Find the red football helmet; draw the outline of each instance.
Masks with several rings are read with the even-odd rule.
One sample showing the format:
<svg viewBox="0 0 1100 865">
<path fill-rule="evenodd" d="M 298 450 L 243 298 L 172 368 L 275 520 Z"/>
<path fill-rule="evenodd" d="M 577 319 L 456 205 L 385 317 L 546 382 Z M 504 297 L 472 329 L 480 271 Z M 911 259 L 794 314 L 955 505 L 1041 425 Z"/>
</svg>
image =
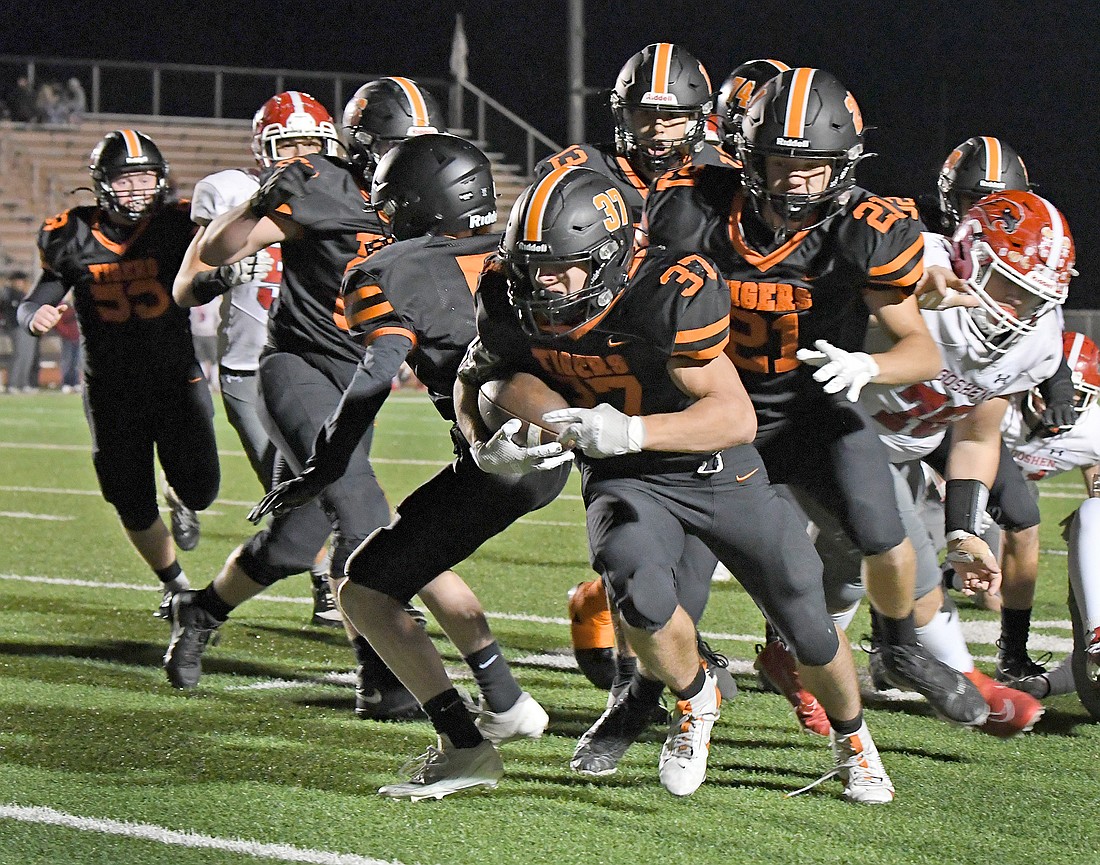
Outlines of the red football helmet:
<svg viewBox="0 0 1100 865">
<path fill-rule="evenodd" d="M 952 266 L 956 274 L 966 282 L 966 290 L 978 298 L 979 306 L 968 309 L 969 318 L 979 338 L 996 353 L 1002 353 L 1021 336 L 1033 330 L 1038 318 L 1064 302 L 1068 293 L 1070 277 L 1074 275 L 1075 246 L 1066 219 L 1050 202 L 1030 191 L 1010 190 L 982 198 L 968 211 L 953 238 Z M 987 290 L 993 273 L 999 274 L 1028 293 L 1026 301 L 1014 308 L 994 298 Z"/>
<path fill-rule="evenodd" d="M 1100 396 L 1100 347 L 1085 334 L 1069 331 L 1065 331 L 1063 339 L 1063 350 L 1077 394 L 1075 405 L 1077 412 L 1083 412 L 1095 404 Z"/>
<path fill-rule="evenodd" d="M 338 155 L 339 141 L 338 134 L 332 117 L 322 104 L 309 94 L 301 91 L 284 91 L 268 99 L 253 117 L 253 130 L 252 151 L 258 162 L 264 167 L 269 167 L 281 158 L 276 151 L 280 143 L 295 139 L 315 139 L 321 142 L 323 153 L 331 156 Z"/>
</svg>

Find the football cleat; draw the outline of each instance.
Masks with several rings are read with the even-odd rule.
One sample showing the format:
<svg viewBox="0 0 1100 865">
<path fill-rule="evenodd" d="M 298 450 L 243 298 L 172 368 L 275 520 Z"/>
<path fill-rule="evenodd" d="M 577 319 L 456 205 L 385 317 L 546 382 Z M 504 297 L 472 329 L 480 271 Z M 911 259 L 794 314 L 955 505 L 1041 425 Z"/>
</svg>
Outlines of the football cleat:
<svg viewBox="0 0 1100 865">
<path fill-rule="evenodd" d="M 831 743 L 835 760 L 835 771 L 844 785 L 844 797 L 847 801 L 862 804 L 883 804 L 891 802 L 895 795 L 895 791 L 865 722 L 856 733 L 849 735 L 831 734 Z"/>
<path fill-rule="evenodd" d="M 1025 648 L 1023 652 L 1006 651 L 1001 641 L 997 640 L 998 651 L 996 663 L 995 679 L 1014 688 L 1030 691 L 1031 687 L 1038 687 L 1037 683 L 1041 681 L 1047 672 L 1046 667 L 1029 656 Z M 1050 655 L 1041 656 L 1043 661 L 1050 660 Z"/>
<path fill-rule="evenodd" d="M 166 620 L 170 620 L 170 608 L 173 597 L 180 592 L 189 589 L 190 585 L 186 577 L 182 573 L 170 581 L 162 582 L 163 595 L 156 611 L 153 613 L 154 617 Z"/>
<path fill-rule="evenodd" d="M 607 596 L 601 578 L 579 584 L 570 591 L 568 606 L 572 644 L 575 658 L 580 669 L 593 685 L 604 690 L 609 690 L 614 682 L 616 638 Z"/>
<path fill-rule="evenodd" d="M 439 799 L 459 791 L 479 786 L 495 788 L 503 773 L 503 764 L 491 741 L 484 740 L 473 748 L 461 749 L 454 747 L 446 737 L 440 735 L 435 746 L 431 746 L 422 754 L 402 766 L 401 773 L 412 772 L 408 782 L 386 785 L 379 788 L 378 793 L 391 798 L 407 798 L 413 802 L 425 799 Z"/>
<path fill-rule="evenodd" d="M 478 716 L 475 723 L 484 738 L 496 745 L 524 738 L 536 739 L 542 736 L 549 722 L 549 718 L 545 710 L 528 692 L 524 691 L 514 705 L 506 711 L 497 713 L 490 711 L 483 698 L 479 699 Z"/>
<path fill-rule="evenodd" d="M 924 696 L 935 713 L 942 719 L 965 726 L 981 726 L 989 716 L 989 707 L 976 686 L 962 674 L 932 656 L 919 644 L 891 645 L 884 643 L 878 647 L 884 678 L 891 686 L 904 690 L 914 691 Z"/>
<path fill-rule="evenodd" d="M 800 726 L 804 731 L 825 737 L 830 735 L 831 727 L 824 709 L 814 695 L 803 687 L 793 657 L 781 641 L 772 639 L 764 646 L 757 645 L 757 654 L 753 664 L 758 674 L 790 703 Z"/>
<path fill-rule="evenodd" d="M 358 718 L 366 720 L 399 721 L 423 717 L 421 706 L 413 694 L 406 689 L 391 673 L 388 677 L 394 681 L 388 683 L 381 689 L 367 680 L 367 676 L 363 666 L 358 666 L 356 672 L 355 701 L 355 714 Z"/>
<path fill-rule="evenodd" d="M 1091 636 L 1090 641 L 1085 650 L 1086 675 L 1092 682 L 1100 684 L 1100 628 L 1095 628 Z"/>
<path fill-rule="evenodd" d="M 710 745 L 711 731 L 715 722 L 719 719 L 722 697 L 712 673 L 707 672 L 701 692 L 689 700 L 682 699 L 677 702 L 666 740 L 662 748 L 659 763 L 659 777 L 665 789 L 676 796 L 689 796 L 705 781 Z"/>
<path fill-rule="evenodd" d="M 978 728 L 987 734 L 1001 738 L 1010 738 L 1030 731 L 1046 711 L 1034 696 L 995 681 L 977 669 L 964 674 L 977 687 L 989 706 L 990 712 L 987 721 Z"/>
<path fill-rule="evenodd" d="M 340 628 L 343 626 L 343 619 L 330 588 L 327 572 L 310 572 L 313 603 L 311 622 L 312 626 Z"/>
<path fill-rule="evenodd" d="M 200 526 L 199 519 L 195 511 L 187 507 L 177 495 L 171 485 L 165 484 L 164 493 L 170 512 L 171 533 L 176 544 L 181 550 L 191 551 L 198 545 L 200 538 Z"/>
<path fill-rule="evenodd" d="M 616 772 L 618 763 L 629 748 L 653 722 L 655 714 L 659 709 L 664 716 L 663 721 L 668 724 L 668 714 L 659 703 L 648 704 L 633 697 L 628 688 L 618 699 L 611 703 L 602 715 L 580 738 L 570 761 L 570 768 L 582 774 L 596 776 L 609 775 Z"/>
<path fill-rule="evenodd" d="M 728 669 L 729 659 L 723 654 L 715 650 L 703 639 L 697 631 L 697 649 L 706 667 L 714 674 L 724 702 L 728 702 L 736 696 L 738 690 L 736 682 Z M 663 721 L 667 723 L 667 718 Z"/>
<path fill-rule="evenodd" d="M 171 638 L 163 660 L 168 679 L 174 688 L 187 689 L 196 687 L 201 677 L 201 658 L 208 645 L 217 641 L 217 629 L 224 623 L 193 603 L 199 592 L 187 590 L 174 595 L 170 603 Z"/>
</svg>

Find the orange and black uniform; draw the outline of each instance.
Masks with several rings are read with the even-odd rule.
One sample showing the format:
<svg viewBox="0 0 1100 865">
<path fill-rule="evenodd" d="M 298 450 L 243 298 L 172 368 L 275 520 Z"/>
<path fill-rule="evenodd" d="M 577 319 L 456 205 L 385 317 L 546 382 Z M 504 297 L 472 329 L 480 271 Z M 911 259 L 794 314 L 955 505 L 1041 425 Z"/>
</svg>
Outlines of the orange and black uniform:
<svg viewBox="0 0 1100 865">
<path fill-rule="evenodd" d="M 344 284 L 345 311 L 350 329 L 371 346 L 339 408 L 319 438 L 309 465 L 323 477 L 338 476 L 349 451 L 374 418 L 402 362 L 407 360 L 444 420 L 455 421 L 453 390 L 460 362 L 476 334 L 473 292 L 486 257 L 499 246 L 499 233 L 460 238 L 424 236 L 395 243 L 349 271 Z M 453 567 L 524 514 L 552 502 L 566 482 L 570 467 L 513 478 L 482 473 L 475 465 L 464 440 L 453 427 L 457 458 L 410 494 L 398 507 L 399 520 L 375 534 L 355 551 L 348 562 L 347 575 L 353 581 L 406 601 L 442 572 Z"/>
<path fill-rule="evenodd" d="M 711 455 L 649 451 L 597 460 L 578 453 L 593 567 L 604 578 L 616 606 L 630 626 L 656 631 L 667 623 L 678 604 L 687 610 L 707 594 L 711 571 L 683 561 L 686 537 L 699 538 L 741 581 L 748 592 L 790 640 L 799 657 L 811 664 L 825 664 L 837 653 L 838 639 L 826 610 L 821 581 L 821 564 L 792 508 L 773 491 L 757 450 L 747 443 Z M 479 290 L 478 342 L 470 359 L 482 358 L 476 369 L 462 374 L 474 383 L 521 370 L 536 375 L 579 408 L 606 402 L 629 416 L 681 412 L 693 402 L 675 384 L 666 367 L 674 356 L 707 361 L 722 352 L 728 338 L 729 297 L 712 262 L 698 254 L 674 255 L 660 250 L 636 257 L 628 285 L 597 324 L 575 340 L 530 338 L 523 330 L 507 298 L 506 278 L 500 268 L 486 271 Z"/>
<path fill-rule="evenodd" d="M 301 228 L 300 235 L 282 242 L 283 279 L 280 292 L 269 313 L 268 343 L 261 356 L 257 375 L 258 392 L 270 424 L 267 429 L 279 452 L 275 481 L 279 481 L 283 461 L 300 472 L 327 417 L 336 409 L 365 351 L 361 343 L 347 330 L 339 288 L 346 269 L 369 256 L 381 240 L 381 230 L 359 178 L 344 161 L 318 154 L 278 162 L 252 200 L 253 213 L 291 220 Z M 369 460 L 372 431 L 366 430 L 351 453 L 346 474 L 320 494 L 321 507 L 300 507 L 280 516 L 246 543 L 238 562 L 247 575 L 262 586 L 307 569 L 331 532 L 334 536 L 332 573 L 340 574 L 348 555 L 374 530 L 390 521 L 390 508 Z"/>
<path fill-rule="evenodd" d="M 885 451 L 864 412 L 841 394 L 829 395 L 811 378 L 814 370 L 796 359 L 796 352 L 822 338 L 847 351 L 862 352 L 869 312 L 863 298 L 863 289 L 912 291 L 923 273 L 923 241 L 917 210 L 910 199 L 880 198 L 856 186 L 840 212 L 815 227 L 794 233 L 776 248 L 772 231 L 757 214 L 743 190 L 740 170 L 707 165 L 662 176 L 647 203 L 643 226 L 650 244 L 700 252 L 714 258 L 731 296 L 731 331 L 727 353 L 736 364 L 758 414 L 758 445 L 774 483 L 802 483 L 838 514 L 864 554 L 882 553 L 900 543 L 905 535 L 897 511 Z"/>
<path fill-rule="evenodd" d="M 158 517 L 154 448 L 171 486 L 187 506 L 197 511 L 206 508 L 217 495 L 220 479 L 213 425 L 213 408 L 207 383 L 195 358 L 188 313 L 173 302 L 171 287 L 194 231 L 186 204 L 165 205 L 133 226 L 117 227 L 97 206 L 79 206 L 44 221 L 37 239 L 44 273 L 19 311 L 20 324 L 26 328 L 40 305 L 57 305 L 71 288 L 84 345 L 85 409 L 92 435 L 94 465 L 104 498 L 115 507 L 125 527 L 135 532 L 149 528 Z"/>
</svg>

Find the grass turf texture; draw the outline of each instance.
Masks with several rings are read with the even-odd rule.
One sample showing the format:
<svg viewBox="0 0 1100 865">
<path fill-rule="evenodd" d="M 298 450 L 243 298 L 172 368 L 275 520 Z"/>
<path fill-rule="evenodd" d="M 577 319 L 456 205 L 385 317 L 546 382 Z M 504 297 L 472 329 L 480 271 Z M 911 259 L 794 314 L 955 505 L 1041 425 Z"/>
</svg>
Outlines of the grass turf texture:
<svg viewBox="0 0 1100 865">
<path fill-rule="evenodd" d="M 871 699 L 867 718 L 899 793 L 896 803 L 876 810 L 845 804 L 836 780 L 793 800 L 782 797 L 830 768 L 825 741 L 800 734 L 783 699 L 759 691 L 752 675 L 737 674 L 742 693 L 726 704 L 714 734 L 708 781 L 689 801 L 674 800 L 658 784 L 656 766 L 663 731 L 655 729 L 625 757 L 618 775 L 596 781 L 571 773 L 567 763 L 577 738 L 600 712 L 604 698 L 575 671 L 516 663 L 518 677 L 551 714 L 546 738 L 503 746 L 506 774 L 498 789 L 415 804 L 385 800 L 374 793 L 433 738 L 428 723 L 387 724 L 354 720 L 350 654 L 339 632 L 309 628 L 308 578 L 294 577 L 238 609 L 206 657 L 201 688 L 185 694 L 171 690 L 160 666 L 168 629 L 151 615 L 160 593 L 96 489 L 79 397 L 44 394 L 0 399 L 0 698 L 0 806 L 42 806 L 67 814 L 314 850 L 312 861 L 328 861 L 317 850 L 402 863 L 582 864 L 728 859 L 740 863 L 966 862 L 1079 863 L 1097 861 L 1096 791 L 1100 777 L 1100 730 L 1072 695 L 1047 701 L 1048 712 L 1032 735 L 1006 742 L 950 727 L 932 717 L 922 704 Z M 590 575 L 575 474 L 564 497 L 490 542 L 460 569 L 491 611 L 494 630 L 512 660 L 551 651 L 568 658 L 565 590 Z M 0 865 L 254 863 L 255 856 L 0 818 Z M 382 411 L 375 446 L 378 474 L 393 503 L 450 457 L 447 430 L 423 396 L 400 393 Z M 243 517 L 261 492 L 218 406 L 223 478 L 220 498 L 202 518 L 202 543 L 180 559 L 194 585 L 204 586 L 251 529 Z M 759 615 L 737 584 L 716 584 L 703 626 L 708 633 L 761 634 Z M 1044 553 L 1035 621 L 1067 620 L 1065 556 Z M 1067 477 L 1043 487 L 1043 550 L 1064 550 L 1056 522 L 1078 503 L 1079 480 Z M 744 669 L 754 652 L 748 640 L 711 640 Z M 433 625 L 449 667 L 464 674 L 460 658 Z M 965 621 L 994 621 L 996 617 L 959 601 Z M 849 631 L 854 643 L 868 627 L 864 610 Z M 1069 638 L 1068 629 L 1043 627 L 1038 636 Z M 47 580 L 85 581 L 117 588 L 58 584 Z M 976 656 L 992 658 L 992 645 L 974 644 Z"/>
</svg>

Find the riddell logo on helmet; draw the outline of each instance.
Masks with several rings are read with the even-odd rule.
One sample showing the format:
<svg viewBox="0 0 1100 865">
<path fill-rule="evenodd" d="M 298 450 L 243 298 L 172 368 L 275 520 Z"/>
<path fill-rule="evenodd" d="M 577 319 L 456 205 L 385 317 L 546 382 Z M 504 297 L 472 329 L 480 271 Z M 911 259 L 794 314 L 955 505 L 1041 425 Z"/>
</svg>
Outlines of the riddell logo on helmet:
<svg viewBox="0 0 1100 865">
<path fill-rule="evenodd" d="M 518 250 L 525 253 L 544 253 L 549 252 L 549 247 L 547 243 L 540 241 L 518 241 L 516 245 Z"/>
<path fill-rule="evenodd" d="M 495 210 L 485 214 L 471 214 L 469 218 L 469 227 L 472 229 L 492 225 L 497 221 L 497 213 Z"/>
<path fill-rule="evenodd" d="M 978 180 L 977 185 L 983 188 L 985 188 L 999 191 L 1005 189 L 1005 183 L 1002 181 L 983 179 Z"/>
<path fill-rule="evenodd" d="M 781 146 L 799 148 L 810 148 L 810 143 L 807 139 L 789 138 L 785 138 L 781 137 L 777 139 L 777 145 Z"/>
<path fill-rule="evenodd" d="M 678 100 L 674 94 L 665 92 L 660 93 L 652 91 L 648 91 L 643 97 L 641 101 L 644 104 L 653 103 L 665 105 L 678 105 Z"/>
</svg>

